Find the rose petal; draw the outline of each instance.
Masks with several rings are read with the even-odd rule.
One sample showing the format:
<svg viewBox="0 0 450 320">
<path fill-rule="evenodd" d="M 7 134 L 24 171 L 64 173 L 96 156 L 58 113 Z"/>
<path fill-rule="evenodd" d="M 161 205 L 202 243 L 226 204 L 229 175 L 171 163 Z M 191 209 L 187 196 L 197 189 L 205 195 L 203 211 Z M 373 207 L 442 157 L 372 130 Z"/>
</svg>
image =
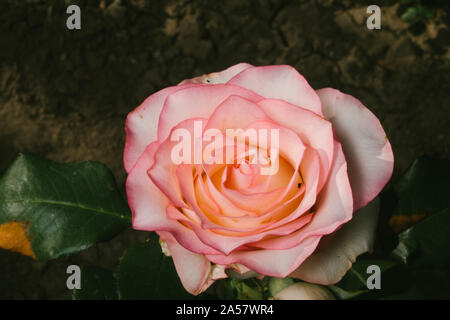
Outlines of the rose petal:
<svg viewBox="0 0 450 320">
<path fill-rule="evenodd" d="M 283 249 L 290 248 L 301 243 L 306 238 L 315 235 L 326 235 L 332 233 L 340 226 L 352 218 L 353 208 L 353 201 L 351 189 L 347 174 L 345 158 L 340 144 L 336 141 L 334 153 L 335 157 L 329 179 L 320 194 L 316 202 L 316 209 L 312 221 L 304 228 L 285 236 L 261 241 L 255 244 L 255 246 L 271 249 Z"/>
<path fill-rule="evenodd" d="M 218 248 L 226 247 L 230 245 L 234 248 L 238 247 L 248 242 L 257 241 L 264 237 L 265 233 L 287 234 L 299 228 L 302 222 L 298 219 L 275 230 L 270 230 L 271 225 L 270 216 L 265 218 L 266 221 L 262 222 L 262 219 L 256 219 L 244 210 L 238 211 L 243 217 L 237 217 L 222 215 L 220 211 L 215 211 L 217 203 L 209 201 L 198 204 L 197 198 L 204 200 L 211 196 L 204 188 L 206 187 L 197 179 L 195 183 L 197 195 L 192 188 L 194 182 L 192 172 L 188 166 L 184 165 L 180 165 L 177 169 L 177 176 L 180 182 L 182 192 L 187 202 L 192 208 L 192 210 L 182 210 L 190 217 L 187 218 L 174 208 L 169 208 L 168 213 L 172 218 L 184 221 L 197 233 L 200 239 L 214 246 L 218 245 Z M 279 211 L 285 211 L 292 212 L 298 206 L 299 195 L 285 203 L 270 214 L 276 216 L 282 215 Z M 240 236 L 237 238 L 229 237 L 226 235 L 235 235 Z M 309 222 L 310 217 L 304 216 L 308 219 L 305 223 Z M 263 225 L 263 229 L 257 227 Z M 304 188 L 298 192 L 302 193 Z M 196 213 L 195 217 L 191 216 Z"/>
<path fill-rule="evenodd" d="M 214 85 L 205 85 L 199 84 L 192 86 L 192 85 L 177 91 L 167 97 L 160 115 L 158 126 L 158 141 L 164 141 L 168 136 L 173 127 L 184 120 L 192 118 L 209 118 L 217 107 L 226 99 L 233 94 L 255 102 L 259 101 L 263 98 L 251 91 L 237 86 L 220 84 Z"/>
<path fill-rule="evenodd" d="M 166 242 L 177 272 L 183 286 L 189 293 L 196 295 L 206 290 L 205 285 L 208 281 L 211 270 L 211 264 L 205 256 L 201 254 L 194 253 L 181 246 L 169 232 L 158 232 L 161 238 Z M 212 282 L 208 283 L 212 285 Z"/>
<path fill-rule="evenodd" d="M 213 262 L 221 264 L 226 264 L 237 262 L 261 274 L 278 277 L 285 277 L 297 268 L 315 249 L 320 238 L 324 235 L 332 232 L 343 223 L 347 221 L 351 218 L 353 201 L 346 170 L 346 164 L 340 144 L 335 141 L 335 149 L 334 153 L 335 157 L 329 180 L 322 191 L 317 201 L 317 210 L 312 220 L 299 235 L 300 239 L 289 239 L 289 235 L 282 237 L 273 238 L 275 245 L 281 246 L 286 249 L 280 250 L 275 247 L 274 249 L 268 249 L 244 251 L 234 251 L 227 255 L 208 255 L 207 257 Z M 262 240 L 261 243 L 265 241 L 269 242 L 272 240 Z M 292 213 L 289 218 L 296 215 Z M 335 209 L 338 204 L 339 210 Z"/>
<path fill-rule="evenodd" d="M 166 88 L 155 93 L 150 96 L 137 108 L 128 114 L 125 125 L 126 137 L 124 152 L 124 164 L 125 170 L 129 173 L 139 157 L 150 143 L 157 140 L 157 129 L 159 116 L 163 107 L 166 97 L 171 94 L 181 89 L 189 87 L 194 85 L 173 86 Z"/>
<path fill-rule="evenodd" d="M 191 150 L 191 154 L 188 160 L 189 165 L 193 164 L 195 160 L 196 144 L 196 130 L 202 130 L 206 124 L 206 119 L 197 118 L 193 118 L 180 122 L 177 126 L 172 129 L 170 137 L 168 139 L 161 143 L 155 156 L 155 161 L 152 167 L 147 171 L 151 179 L 170 200 L 175 206 L 183 208 L 188 208 L 183 199 L 183 195 L 180 189 L 180 185 L 176 176 L 177 165 L 175 164 L 172 153 L 176 146 L 182 142 L 176 141 L 172 141 L 172 133 L 176 132 L 176 130 L 184 130 L 183 132 L 190 135 L 184 138 L 188 139 Z"/>
<path fill-rule="evenodd" d="M 248 127 L 252 123 L 258 120 L 270 120 L 267 116 L 255 102 L 236 95 L 232 95 L 227 98 L 219 105 L 215 109 L 208 121 L 205 131 L 209 129 L 217 129 L 221 131 L 225 134 L 227 129 L 243 129 Z"/>
<path fill-rule="evenodd" d="M 255 272 L 268 276 L 277 277 L 286 277 L 300 265 L 315 249 L 320 239 L 320 236 L 314 236 L 306 239 L 299 245 L 289 249 L 283 250 L 264 250 L 236 251 L 232 252 L 228 255 L 207 255 L 207 258 L 212 262 L 220 264 L 229 264 L 237 262 L 242 264 Z"/>
<path fill-rule="evenodd" d="M 139 229 L 145 229 L 151 226 L 157 228 L 166 225 L 160 217 L 164 217 L 167 205 L 169 204 L 167 197 L 155 186 L 146 174 L 148 168 L 152 166 L 154 162 L 154 156 L 159 146 L 157 142 L 155 142 L 150 144 L 141 156 L 126 180 L 126 189 L 128 201 L 132 212 L 133 227 Z"/>
<path fill-rule="evenodd" d="M 357 256 L 370 250 L 373 246 L 379 209 L 379 202 L 377 198 L 355 213 L 353 219 L 335 233 L 324 238 L 326 245 L 306 259 L 301 266 L 289 276 L 301 279 L 305 281 L 326 285 L 333 284 L 339 282 L 355 261 Z"/>
<path fill-rule="evenodd" d="M 189 228 L 193 230 L 200 240 L 209 247 L 216 249 L 216 253 L 204 253 L 209 254 L 216 255 L 217 260 L 213 260 L 220 264 L 231 264 L 238 261 L 234 261 L 232 255 L 229 255 L 238 248 L 250 243 L 258 242 L 265 237 L 270 235 L 279 236 L 288 234 L 300 228 L 310 221 L 312 215 L 304 215 L 293 221 L 275 229 L 270 229 L 270 224 L 265 226 L 267 230 L 257 231 L 249 231 L 244 230 L 240 234 L 236 231 L 238 227 L 230 228 L 234 231 L 227 232 L 226 227 L 218 227 L 215 229 L 208 227 L 203 224 L 201 225 L 189 217 L 189 215 L 182 214 L 179 210 L 172 206 L 167 207 L 167 213 L 170 218 L 178 220 L 185 223 Z M 183 209 L 191 214 L 194 212 L 188 209 Z M 247 227 L 241 223 L 236 223 L 241 227 Z M 219 257 L 222 253 L 224 256 Z"/>
<path fill-rule="evenodd" d="M 333 123 L 333 128 L 342 143 L 345 155 L 347 160 L 349 176 L 352 187 L 356 210 L 369 202 L 379 193 L 389 180 L 392 174 L 393 168 L 393 155 L 391 146 L 379 121 L 373 113 L 368 109 L 357 99 L 349 95 L 344 94 L 337 90 L 329 88 L 325 88 L 317 91 L 322 101 L 324 116 Z"/>
<path fill-rule="evenodd" d="M 282 99 L 293 104 L 312 111 L 322 116 L 320 99 L 302 75 L 299 74 L 295 68 L 287 65 L 271 65 L 269 66 L 255 67 L 246 69 L 238 74 L 228 81 L 228 84 L 232 84 L 249 89 L 257 93 L 266 98 Z"/>
<path fill-rule="evenodd" d="M 331 123 L 310 111 L 293 105 L 282 100 L 272 99 L 264 99 L 257 103 L 260 107 L 271 119 L 279 124 L 292 130 L 297 133 L 303 142 L 317 151 L 321 162 L 322 167 L 319 185 L 319 192 L 326 181 L 328 175 L 333 157 L 333 145 L 334 141 L 332 127 Z"/>
<path fill-rule="evenodd" d="M 151 167 L 154 161 L 154 155 L 158 148 L 157 142 L 150 144 L 138 160 L 136 164 L 131 171 L 126 182 L 126 189 L 128 201 L 132 214 L 132 224 L 134 229 L 148 231 L 170 231 L 179 243 L 193 252 L 216 254 L 219 252 L 200 241 L 193 231 L 179 223 L 178 221 L 169 219 L 166 213 L 166 209 L 170 204 L 168 199 L 152 181 L 147 174 L 148 167 Z"/>
</svg>

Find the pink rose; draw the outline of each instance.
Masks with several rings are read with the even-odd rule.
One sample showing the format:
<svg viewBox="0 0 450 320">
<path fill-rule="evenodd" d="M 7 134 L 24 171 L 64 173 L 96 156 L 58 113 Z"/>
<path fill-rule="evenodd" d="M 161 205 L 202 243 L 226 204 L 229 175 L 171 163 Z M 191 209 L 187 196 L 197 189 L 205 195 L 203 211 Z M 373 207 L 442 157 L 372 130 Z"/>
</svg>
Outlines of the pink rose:
<svg viewBox="0 0 450 320">
<path fill-rule="evenodd" d="M 226 277 L 225 269 L 231 268 L 235 274 L 281 277 L 291 276 L 316 284 L 330 284 L 338 282 L 359 255 L 372 247 L 379 206 L 375 198 L 391 177 L 393 166 L 392 148 L 379 121 L 358 99 L 330 88 L 315 91 L 294 68 L 284 65 L 256 67 L 242 62 L 223 71 L 191 79 L 154 93 L 127 117 L 124 165 L 129 175 L 126 184 L 127 196 L 133 215 L 133 227 L 139 230 L 156 231 L 173 259 L 177 271 L 186 290 L 193 294 L 202 293 L 214 280 Z M 226 129 L 278 133 L 265 139 L 250 140 L 241 135 L 230 138 Z M 179 133 L 187 133 L 189 138 L 185 146 L 197 146 L 191 152 L 181 148 Z M 205 138 L 207 130 L 212 128 L 221 142 L 213 145 L 211 136 Z M 262 171 L 273 165 L 275 169 L 268 174 Z M 220 154 L 223 162 L 210 160 L 215 157 Z M 178 153 L 184 161 L 173 160 Z"/>
</svg>

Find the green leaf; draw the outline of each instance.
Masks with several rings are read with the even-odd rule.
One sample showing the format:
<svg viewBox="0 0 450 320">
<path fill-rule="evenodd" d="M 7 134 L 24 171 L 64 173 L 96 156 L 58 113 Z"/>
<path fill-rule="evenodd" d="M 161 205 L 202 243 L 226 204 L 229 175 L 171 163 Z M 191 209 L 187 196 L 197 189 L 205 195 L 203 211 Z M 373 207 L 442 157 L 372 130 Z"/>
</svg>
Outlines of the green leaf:
<svg viewBox="0 0 450 320">
<path fill-rule="evenodd" d="M 401 15 L 401 19 L 405 21 L 406 22 L 412 22 L 418 15 L 418 8 L 416 7 L 410 7 Z"/>
<path fill-rule="evenodd" d="M 405 263 L 411 264 L 416 267 L 450 267 L 450 207 L 440 212 L 431 216 L 422 221 L 399 234 L 399 241 L 398 245 L 393 252 L 394 257 Z"/>
<path fill-rule="evenodd" d="M 450 193 L 448 187 L 448 183 L 450 180 L 450 161 L 433 159 L 426 157 L 421 157 L 414 161 L 410 167 L 398 180 L 393 186 L 393 191 L 398 201 L 391 219 L 390 223 L 394 230 L 398 232 L 405 229 L 409 226 L 423 218 L 440 211 L 450 206 Z"/>
<path fill-rule="evenodd" d="M 116 281 L 111 271 L 98 267 L 91 266 L 87 266 L 82 268 L 81 273 L 81 289 L 74 289 L 73 294 L 73 300 L 117 300 L 118 298 L 117 288 Z"/>
<path fill-rule="evenodd" d="M 194 298 L 183 287 L 177 274 L 171 257 L 166 257 L 162 252 L 156 237 L 152 237 L 153 238 L 149 243 L 135 244 L 127 250 L 120 263 L 118 277 L 119 294 L 121 299 L 187 299 Z"/>
<path fill-rule="evenodd" d="M 51 259 L 83 250 L 100 241 L 108 240 L 125 228 L 130 225 L 130 215 L 128 207 L 117 188 L 111 172 L 102 164 L 90 161 L 76 164 L 61 164 L 29 154 L 21 154 L 0 181 L 0 224 L 12 221 L 19 221 L 28 225 L 28 236 L 31 240 L 31 246 L 37 258 L 41 260 Z"/>
<path fill-rule="evenodd" d="M 390 224 L 396 232 L 400 231 L 397 243 L 391 255 L 399 261 L 404 263 L 404 267 L 409 275 L 409 289 L 389 297 L 394 299 L 429 297 L 439 298 L 448 297 L 450 282 L 446 281 L 450 264 L 450 193 L 448 187 L 448 181 L 450 181 L 450 161 L 433 159 L 425 157 L 421 157 L 415 161 L 407 171 L 393 186 L 394 195 L 397 200 L 393 215 L 390 220 Z"/>
<path fill-rule="evenodd" d="M 263 298 L 263 292 L 254 288 L 253 288 L 246 284 L 244 280 L 236 279 L 231 279 L 231 285 L 236 291 L 237 296 L 236 299 L 241 300 L 262 300 Z"/>
</svg>

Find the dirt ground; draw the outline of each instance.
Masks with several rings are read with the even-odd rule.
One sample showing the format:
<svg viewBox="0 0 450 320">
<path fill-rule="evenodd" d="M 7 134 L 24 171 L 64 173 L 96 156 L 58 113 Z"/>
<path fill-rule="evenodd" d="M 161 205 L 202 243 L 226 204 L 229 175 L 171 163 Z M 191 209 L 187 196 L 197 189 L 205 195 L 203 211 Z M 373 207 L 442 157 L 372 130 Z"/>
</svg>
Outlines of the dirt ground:
<svg viewBox="0 0 450 320">
<path fill-rule="evenodd" d="M 426 1 L 436 14 L 435 18 L 427 22 L 425 32 L 417 36 L 408 31 L 409 25 L 398 17 L 404 7 L 397 1 L 378 1 L 382 10 L 380 31 L 366 29 L 367 6 L 377 1 L 323 0 L 319 1 L 231 0 L 222 1 L 202 0 L 156 1 L 132 0 L 128 1 L 98 0 L 80 1 L 0 0 L 0 175 L 6 170 L 19 152 L 30 152 L 59 161 L 76 162 L 90 159 L 103 162 L 110 167 L 123 191 L 126 176 L 122 162 L 124 139 L 124 122 L 127 114 L 153 92 L 197 75 L 220 70 L 239 62 L 248 62 L 256 65 L 289 64 L 298 69 L 314 88 L 333 87 L 357 97 L 379 117 L 393 146 L 395 158 L 395 176 L 405 169 L 418 155 L 427 154 L 440 158 L 450 158 L 450 56 L 449 3 L 445 1 Z M 145 240 L 145 233 L 128 230 L 109 242 L 100 244 L 80 254 L 44 263 L 0 250 L 0 299 L 70 299 L 71 293 L 66 288 L 66 267 L 70 264 L 89 264 L 113 268 L 129 243 Z M 81 9 L 81 30 L 67 30 L 66 25 L 68 4 L 78 4 Z"/>
</svg>

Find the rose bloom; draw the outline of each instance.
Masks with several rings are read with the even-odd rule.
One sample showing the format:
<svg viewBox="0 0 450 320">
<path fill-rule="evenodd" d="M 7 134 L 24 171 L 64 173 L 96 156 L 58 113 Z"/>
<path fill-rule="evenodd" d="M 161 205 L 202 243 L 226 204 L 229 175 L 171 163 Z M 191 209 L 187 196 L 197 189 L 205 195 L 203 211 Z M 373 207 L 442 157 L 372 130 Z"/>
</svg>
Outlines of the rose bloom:
<svg viewBox="0 0 450 320">
<path fill-rule="evenodd" d="M 293 277 L 312 283 L 327 285 L 338 282 L 359 255 L 369 250 L 373 244 L 379 207 L 376 197 L 390 178 L 393 170 L 393 155 L 391 146 L 377 117 L 355 98 L 330 88 L 314 90 L 294 68 L 286 65 L 257 66 L 241 63 L 222 71 L 183 81 L 179 85 L 166 88 L 151 95 L 127 117 L 124 165 L 128 175 L 126 186 L 128 202 L 132 211 L 134 229 L 158 232 L 165 253 L 172 256 L 177 272 L 185 289 L 192 294 L 199 294 L 215 281 L 231 274 L 243 277 L 252 276 Z M 179 128 L 194 135 L 194 121 L 200 122 L 202 129 L 215 128 L 225 136 L 222 151 L 235 150 L 234 163 L 174 163 L 172 151 L 179 142 L 171 139 L 171 134 Z M 226 129 L 277 129 L 279 133 L 279 167 L 275 174 L 261 175 L 260 164 L 252 162 L 248 154 L 249 142 L 241 138 L 226 139 Z"/>
</svg>

